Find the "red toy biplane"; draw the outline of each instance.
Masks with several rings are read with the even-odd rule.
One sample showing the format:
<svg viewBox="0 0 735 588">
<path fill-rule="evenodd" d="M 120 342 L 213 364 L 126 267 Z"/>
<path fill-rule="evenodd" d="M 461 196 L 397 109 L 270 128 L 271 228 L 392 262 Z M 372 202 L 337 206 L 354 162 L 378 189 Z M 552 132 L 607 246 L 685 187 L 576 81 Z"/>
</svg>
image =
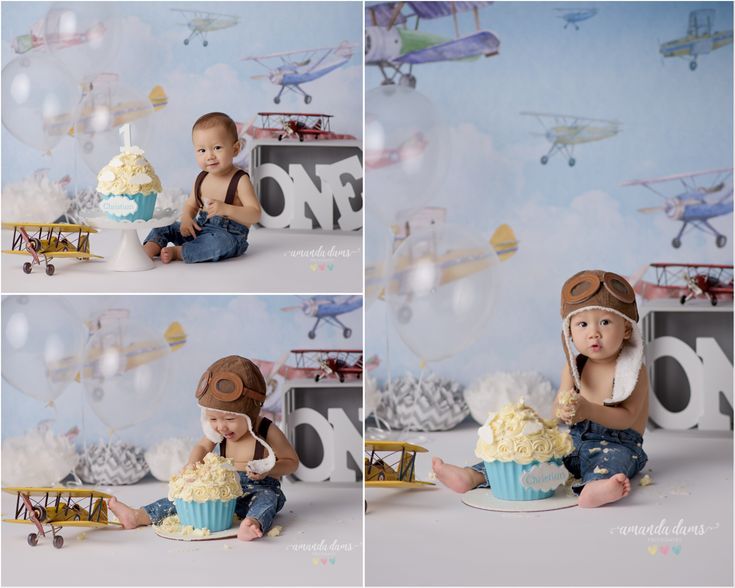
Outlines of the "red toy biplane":
<svg viewBox="0 0 735 588">
<path fill-rule="evenodd" d="M 348 378 L 361 379 L 363 368 L 363 350 L 308 349 L 295 349 L 291 351 L 294 356 L 297 368 L 309 374 L 316 382 L 331 377 L 337 378 L 342 383 Z"/>
<path fill-rule="evenodd" d="M 281 140 L 290 138 L 297 139 L 301 142 L 319 140 L 356 140 L 355 136 L 347 134 L 340 134 L 332 131 L 330 121 L 334 115 L 313 113 L 279 112 L 259 112 L 260 126 L 256 127 L 251 125 L 247 128 L 247 133 L 256 139 L 274 139 Z"/>
<path fill-rule="evenodd" d="M 714 306 L 720 300 L 733 299 L 733 265 L 702 264 L 651 263 L 650 267 L 654 268 L 656 276 L 655 283 L 643 280 L 642 276 L 633 280 L 636 293 L 648 300 L 668 298 L 679 299 L 682 305 L 695 298 L 705 298 Z"/>
</svg>

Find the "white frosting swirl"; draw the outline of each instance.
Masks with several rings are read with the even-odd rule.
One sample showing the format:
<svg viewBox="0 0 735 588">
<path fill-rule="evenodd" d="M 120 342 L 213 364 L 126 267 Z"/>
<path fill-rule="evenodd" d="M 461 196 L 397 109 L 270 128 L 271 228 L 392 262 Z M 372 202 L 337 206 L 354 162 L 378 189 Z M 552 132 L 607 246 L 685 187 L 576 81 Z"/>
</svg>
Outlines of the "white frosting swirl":
<svg viewBox="0 0 735 588">
<path fill-rule="evenodd" d="M 478 439 L 475 451 L 477 457 L 489 462 L 496 461 L 508 462 L 513 461 L 523 465 L 536 461 L 543 462 L 563 457 L 572 451 L 573 445 L 570 435 L 558 429 L 556 419 L 544 420 L 521 400 L 515 404 L 507 404 L 498 413 L 491 413 L 485 425 L 478 430 Z"/>
<path fill-rule="evenodd" d="M 203 463 L 198 463 L 188 467 L 180 474 L 174 475 L 169 482 L 169 491 L 168 498 L 173 501 L 178 499 L 203 503 L 212 500 L 228 501 L 243 495 L 238 474 L 234 467 L 232 459 L 221 457 L 209 452 L 204 458 Z"/>
<path fill-rule="evenodd" d="M 157 193 L 162 190 L 161 183 L 152 166 L 143 156 L 143 150 L 138 147 L 134 146 L 129 148 L 121 148 L 121 153 L 113 158 L 99 173 L 97 177 L 97 191 L 103 194 L 115 194 L 120 195 L 140 193 L 144 194 Z"/>
</svg>

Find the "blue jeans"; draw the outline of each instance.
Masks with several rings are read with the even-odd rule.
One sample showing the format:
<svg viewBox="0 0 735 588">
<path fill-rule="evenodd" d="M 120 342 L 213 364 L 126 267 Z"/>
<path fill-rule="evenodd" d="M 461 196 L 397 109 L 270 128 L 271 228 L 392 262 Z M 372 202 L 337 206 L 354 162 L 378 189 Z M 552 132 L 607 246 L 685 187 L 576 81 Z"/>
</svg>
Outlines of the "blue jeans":
<svg viewBox="0 0 735 588">
<path fill-rule="evenodd" d="M 252 480 L 243 472 L 238 472 L 241 486 L 245 494 L 236 501 L 235 513 L 241 519 L 248 517 L 255 519 L 260 523 L 261 529 L 265 534 L 271 528 L 273 520 L 277 512 L 283 508 L 286 498 L 281 489 L 279 481 L 272 477 L 268 477 L 262 480 Z M 150 518 L 153 524 L 157 524 L 168 517 L 176 514 L 176 508 L 174 503 L 165 497 L 155 502 L 142 507 Z"/>
<path fill-rule="evenodd" d="M 586 419 L 574 425 L 569 429 L 574 445 L 574 451 L 563 459 L 564 465 L 574 477 L 582 481 L 571 488 L 578 495 L 586 483 L 596 480 L 607 479 L 618 473 L 623 473 L 630 479 L 645 467 L 648 457 L 642 447 L 643 439 L 640 433 L 632 429 L 619 430 L 611 429 Z"/>
<path fill-rule="evenodd" d="M 205 212 L 200 212 L 196 218 L 196 222 L 203 229 L 194 237 L 184 237 L 180 231 L 180 222 L 176 222 L 170 225 L 153 229 L 145 239 L 144 244 L 153 241 L 163 248 L 170 243 L 182 247 L 182 256 L 185 263 L 195 263 L 209 261 L 216 261 L 242 255 L 248 247 L 247 237 L 249 232 L 247 227 L 233 220 L 218 216 L 208 218 Z"/>
<path fill-rule="evenodd" d="M 490 488 L 490 485 L 485 466 L 485 462 L 482 461 L 469 467 L 474 470 L 482 474 L 485 478 L 485 482 L 478 485 L 477 488 Z"/>
</svg>

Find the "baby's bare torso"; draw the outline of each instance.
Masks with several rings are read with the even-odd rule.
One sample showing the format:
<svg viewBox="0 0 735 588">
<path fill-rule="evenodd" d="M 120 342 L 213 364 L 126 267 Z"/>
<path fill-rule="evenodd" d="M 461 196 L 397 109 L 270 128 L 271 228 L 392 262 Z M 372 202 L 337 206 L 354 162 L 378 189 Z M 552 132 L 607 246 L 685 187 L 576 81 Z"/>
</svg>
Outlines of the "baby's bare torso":
<svg viewBox="0 0 735 588">
<path fill-rule="evenodd" d="M 200 187 L 200 193 L 203 201 L 210 200 L 225 201 L 229 184 L 233 176 L 238 170 L 234 169 L 232 173 L 224 176 L 216 175 L 210 172 L 204 179 Z M 236 206 L 243 206 L 236 192 L 232 204 Z"/>
<path fill-rule="evenodd" d="M 609 364 L 597 363 L 592 360 L 588 360 L 585 364 L 581 377 L 581 388 L 580 393 L 585 399 L 594 404 L 603 405 L 606 400 L 610 400 L 612 397 L 615 369 L 615 362 Z M 648 419 L 648 400 L 647 395 L 644 403 L 631 428 L 643 435 L 645 430 L 645 426 Z"/>
<path fill-rule="evenodd" d="M 241 438 L 237 440 L 227 440 L 225 446 L 225 457 L 232 459 L 235 467 L 239 471 L 246 472 L 248 463 L 255 459 L 256 441 L 250 431 Z M 263 458 L 268 457 L 268 450 L 264 448 Z M 259 418 L 256 428 L 259 424 L 260 420 Z"/>
</svg>

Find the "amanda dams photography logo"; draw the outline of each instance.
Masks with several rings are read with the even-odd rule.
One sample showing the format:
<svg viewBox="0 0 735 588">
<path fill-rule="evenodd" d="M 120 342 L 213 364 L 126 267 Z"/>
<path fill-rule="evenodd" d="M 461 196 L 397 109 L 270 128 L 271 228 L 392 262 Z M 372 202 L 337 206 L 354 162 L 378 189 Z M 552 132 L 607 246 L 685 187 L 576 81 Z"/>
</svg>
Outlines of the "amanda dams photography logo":
<svg viewBox="0 0 735 588">
<path fill-rule="evenodd" d="M 341 248 L 334 246 L 328 247 L 320 246 L 315 248 L 295 249 L 288 250 L 283 254 L 286 257 L 305 260 L 309 268 L 312 272 L 329 272 L 333 271 L 340 260 L 348 259 L 355 256 L 361 256 L 362 252 L 360 248 L 355 249 L 345 248 Z"/>
<path fill-rule="evenodd" d="M 297 543 L 288 545 L 287 550 L 295 552 L 303 553 L 308 556 L 313 566 L 326 567 L 336 565 L 339 553 L 356 551 L 361 549 L 360 545 L 348 543 L 340 543 L 335 539 L 331 543 L 323 539 L 317 543 Z"/>
<path fill-rule="evenodd" d="M 682 518 L 675 522 L 670 522 L 664 517 L 660 521 L 648 524 L 618 525 L 610 529 L 610 534 L 624 536 L 646 538 L 645 550 L 651 556 L 676 557 L 682 554 L 684 550 L 683 544 L 686 540 L 704 536 L 711 532 L 718 530 L 721 525 L 717 522 L 712 524 L 686 521 Z"/>
</svg>

